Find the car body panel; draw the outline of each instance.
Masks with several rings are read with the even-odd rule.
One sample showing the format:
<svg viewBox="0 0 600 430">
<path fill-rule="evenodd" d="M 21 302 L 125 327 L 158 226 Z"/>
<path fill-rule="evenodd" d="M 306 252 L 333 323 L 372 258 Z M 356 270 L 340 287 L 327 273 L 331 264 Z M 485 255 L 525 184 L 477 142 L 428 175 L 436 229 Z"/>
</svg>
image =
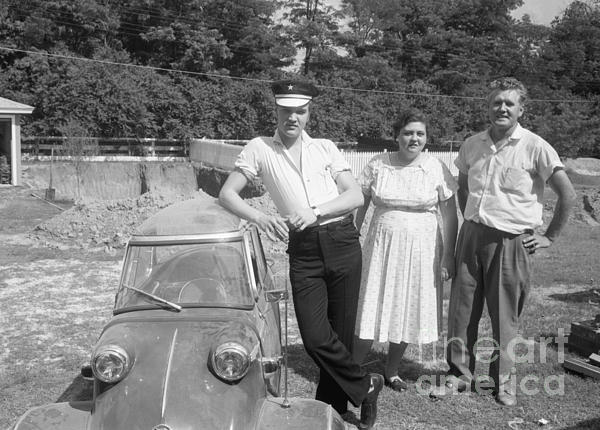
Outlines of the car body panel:
<svg viewBox="0 0 600 430">
<path fill-rule="evenodd" d="M 71 429 L 88 429 L 88 422 L 91 417 L 91 411 L 93 404 L 90 400 L 83 402 L 66 402 L 50 404 L 29 409 L 17 422 L 14 428 L 19 430 L 60 429 L 70 430 Z"/>
<path fill-rule="evenodd" d="M 284 407 L 284 399 L 274 397 L 260 400 L 255 409 L 260 412 L 255 421 L 241 422 L 228 416 L 232 421 L 215 423 L 216 427 L 211 427 L 203 422 L 193 426 L 184 426 L 176 420 L 168 420 L 168 427 L 143 427 L 141 422 L 134 423 L 132 427 L 126 427 L 112 423 L 98 423 L 97 427 L 90 422 L 92 402 L 85 402 L 57 403 L 30 409 L 17 423 L 15 430 L 26 430 L 55 429 L 68 430 L 72 429 L 83 430 L 101 429 L 106 430 L 168 430 L 196 430 L 230 428 L 234 429 L 253 430 L 345 430 L 344 422 L 331 406 L 315 400 L 291 397 L 287 399 L 290 405 L 289 409 Z"/>
<path fill-rule="evenodd" d="M 88 402 L 59 403 L 29 409 L 15 425 L 15 430 L 93 430 L 296 429 L 343 429 L 343 421 L 330 406 L 315 400 L 294 398 L 288 403 L 278 396 L 282 357 L 279 300 L 284 297 L 267 263 L 257 229 L 225 210 L 213 199 L 197 199 L 178 203 L 160 211 L 143 223 L 129 241 L 124 260 L 112 318 L 105 326 L 92 352 L 92 359 L 100 351 L 125 351 L 127 371 L 120 380 L 109 384 L 93 377 L 93 400 Z M 217 346 L 233 345 L 248 359 L 247 373 L 237 373 L 237 380 L 230 381 L 213 370 L 213 360 Z"/>
<path fill-rule="evenodd" d="M 117 344 L 127 350 L 134 362 L 131 370 L 123 380 L 113 385 L 106 385 L 96 397 L 94 415 L 90 424 L 91 429 L 137 428 L 150 429 L 159 424 L 165 423 L 174 428 L 190 428 L 197 423 L 202 423 L 207 428 L 222 429 L 237 428 L 233 424 L 241 419 L 246 423 L 256 421 L 256 403 L 266 396 L 260 362 L 256 359 L 260 354 L 257 330 L 240 311 L 224 309 L 222 315 L 206 315 L 200 310 L 183 310 L 190 315 L 177 314 L 167 318 L 151 317 L 147 319 L 136 315 L 124 315 L 104 331 L 97 345 Z M 253 359 L 248 373 L 239 383 L 233 384 L 224 383 L 211 373 L 206 361 L 214 340 L 228 331 L 235 334 L 238 342 L 254 346 Z"/>
<path fill-rule="evenodd" d="M 331 406 L 319 401 L 310 399 L 294 398 L 288 398 L 289 407 L 283 407 L 284 402 L 284 398 L 270 398 L 263 403 L 258 425 L 257 430 L 273 430 L 282 429 L 291 430 L 295 429 L 302 430 L 318 430 L 322 429 L 337 430 L 342 430 L 346 428 L 343 420 L 335 410 Z"/>
</svg>

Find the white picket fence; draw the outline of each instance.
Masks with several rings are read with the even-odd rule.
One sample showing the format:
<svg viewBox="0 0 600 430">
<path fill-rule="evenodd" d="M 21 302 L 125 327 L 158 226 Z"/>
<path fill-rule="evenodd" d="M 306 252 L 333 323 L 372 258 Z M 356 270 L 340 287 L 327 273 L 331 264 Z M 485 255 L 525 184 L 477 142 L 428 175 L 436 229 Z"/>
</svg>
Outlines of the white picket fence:
<svg viewBox="0 0 600 430">
<path fill-rule="evenodd" d="M 361 172 L 373 156 L 380 154 L 385 151 L 369 151 L 365 152 L 345 151 L 341 151 L 350 165 L 353 173 L 357 175 Z M 458 154 L 456 151 L 452 152 L 431 151 L 426 150 L 424 151 L 434 156 L 444 162 L 454 176 L 458 176 L 458 170 L 454 164 L 454 161 Z"/>
<path fill-rule="evenodd" d="M 193 161 L 201 162 L 207 165 L 217 167 L 226 170 L 232 170 L 236 159 L 243 146 L 229 144 L 219 140 L 197 139 L 190 144 L 190 159 Z M 362 152 L 342 150 L 343 155 L 350 164 L 352 172 L 357 175 L 361 172 L 372 157 L 385 151 L 372 151 Z M 427 152 L 444 162 L 454 176 L 458 176 L 458 171 L 454 164 L 458 152 L 446 152 L 433 151 Z"/>
</svg>

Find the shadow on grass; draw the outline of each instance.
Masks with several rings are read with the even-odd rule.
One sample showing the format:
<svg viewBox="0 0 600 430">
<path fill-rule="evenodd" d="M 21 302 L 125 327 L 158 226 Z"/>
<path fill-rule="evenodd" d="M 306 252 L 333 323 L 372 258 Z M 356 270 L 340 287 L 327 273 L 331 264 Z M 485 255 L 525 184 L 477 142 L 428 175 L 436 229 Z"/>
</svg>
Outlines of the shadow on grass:
<svg viewBox="0 0 600 430">
<path fill-rule="evenodd" d="M 58 398 L 55 402 L 63 402 L 82 401 L 91 400 L 93 396 L 93 383 L 89 381 L 84 380 L 82 376 L 78 375 Z"/>
<path fill-rule="evenodd" d="M 565 302 L 580 303 L 589 303 L 596 304 L 600 303 L 600 289 L 596 288 L 591 288 L 587 290 L 576 292 L 572 292 L 561 294 L 553 294 L 549 295 L 550 298 L 561 301 Z"/>
<path fill-rule="evenodd" d="M 319 370 L 317 366 L 306 352 L 302 345 L 297 344 L 288 346 L 288 366 L 298 375 L 314 383 L 318 383 L 319 377 Z M 416 383 L 421 377 L 426 376 L 428 381 L 439 381 L 441 376 L 446 375 L 445 371 L 426 368 L 419 362 L 403 358 L 399 372 L 400 377 L 409 383 Z M 371 350 L 365 359 L 363 367 L 369 373 L 378 373 L 383 374 L 385 365 L 387 358 L 387 353 L 383 351 L 379 351 Z"/>
<path fill-rule="evenodd" d="M 288 364 L 289 368 L 294 370 L 298 375 L 314 383 L 317 383 L 319 378 L 319 370 L 314 362 L 306 352 L 304 348 L 301 344 L 288 345 Z"/>
<path fill-rule="evenodd" d="M 409 359 L 405 356 L 401 362 L 398 374 L 406 383 L 413 384 L 427 385 L 430 383 L 439 383 L 441 377 L 446 375 L 446 371 L 437 369 L 428 368 L 418 361 Z M 365 361 L 366 365 L 364 366 L 367 372 L 375 372 L 383 374 L 387 360 L 387 352 L 380 350 L 372 350 L 367 356 Z M 423 389 L 428 389 L 424 385 Z"/>
<path fill-rule="evenodd" d="M 578 422 L 578 423 L 571 426 L 565 427 L 564 427 L 560 430 L 572 430 L 591 429 L 595 430 L 600 428 L 600 418 L 595 418 L 587 420 Z"/>
</svg>

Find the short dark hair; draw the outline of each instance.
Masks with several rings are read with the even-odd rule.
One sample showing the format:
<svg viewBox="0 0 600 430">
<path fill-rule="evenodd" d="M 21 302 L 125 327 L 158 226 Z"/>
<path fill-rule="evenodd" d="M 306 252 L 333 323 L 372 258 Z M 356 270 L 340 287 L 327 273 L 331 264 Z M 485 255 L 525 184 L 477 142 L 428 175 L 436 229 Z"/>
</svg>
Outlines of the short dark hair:
<svg viewBox="0 0 600 430">
<path fill-rule="evenodd" d="M 528 93 L 526 88 L 520 81 L 515 78 L 511 77 L 502 77 L 495 80 L 491 82 L 489 86 L 491 90 L 488 96 L 488 104 L 492 96 L 492 95 L 499 91 L 513 90 L 518 92 L 521 104 L 524 105 L 528 98 Z"/>
<path fill-rule="evenodd" d="M 402 112 L 397 118 L 393 125 L 393 137 L 395 141 L 399 135 L 401 130 L 408 124 L 412 122 L 420 122 L 424 124 L 427 130 L 428 123 L 426 115 L 420 111 L 416 109 L 409 109 Z"/>
</svg>

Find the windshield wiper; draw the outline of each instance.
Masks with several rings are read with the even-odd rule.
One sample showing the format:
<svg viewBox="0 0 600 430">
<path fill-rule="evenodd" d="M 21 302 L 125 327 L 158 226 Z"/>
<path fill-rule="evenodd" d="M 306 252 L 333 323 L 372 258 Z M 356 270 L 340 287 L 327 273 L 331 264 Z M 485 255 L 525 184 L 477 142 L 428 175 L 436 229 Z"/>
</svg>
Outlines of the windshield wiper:
<svg viewBox="0 0 600 430">
<path fill-rule="evenodd" d="M 182 308 L 181 306 L 148 292 L 137 288 L 125 285 L 123 285 L 125 289 L 126 288 L 132 290 L 150 298 L 160 303 L 165 305 L 173 310 L 179 312 L 183 309 Z"/>
</svg>

